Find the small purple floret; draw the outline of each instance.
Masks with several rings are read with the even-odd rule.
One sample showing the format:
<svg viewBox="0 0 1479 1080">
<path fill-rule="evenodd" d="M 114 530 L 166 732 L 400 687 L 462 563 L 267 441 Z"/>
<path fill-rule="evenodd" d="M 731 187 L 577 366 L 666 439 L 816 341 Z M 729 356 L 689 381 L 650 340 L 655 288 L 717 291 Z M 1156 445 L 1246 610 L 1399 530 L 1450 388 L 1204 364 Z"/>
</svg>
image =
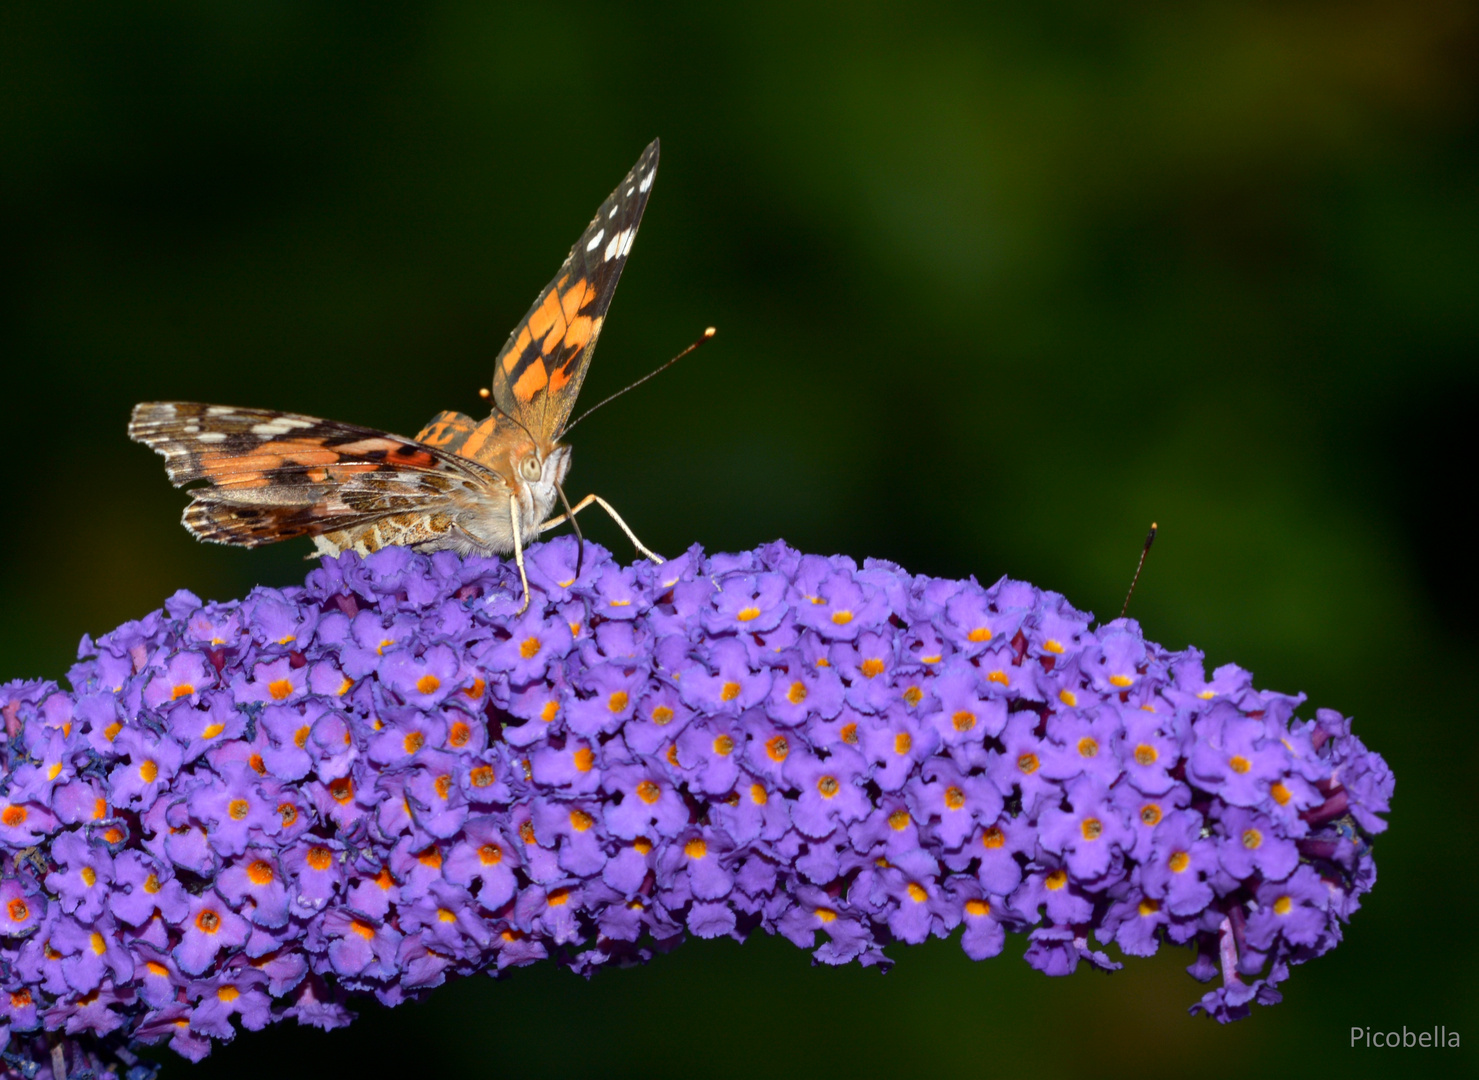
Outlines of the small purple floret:
<svg viewBox="0 0 1479 1080">
<path fill-rule="evenodd" d="M 0 687 L 0 1023 L 1 1075 L 50 1076 L 49 1031 L 92 1040 L 63 1043 L 70 1068 L 141 1076 L 127 1041 L 162 1042 L 197 1060 L 217 1041 L 283 1018 L 326 1028 L 348 1023 L 345 995 L 365 991 L 392 1005 L 458 976 L 554 958 L 584 975 L 609 962 L 643 960 L 681 938 L 781 933 L 823 962 L 888 966 L 884 946 L 956 933 L 973 959 L 998 955 L 1008 931 L 1028 934 L 1027 962 L 1049 974 L 1120 965 L 1096 945 L 1143 957 L 1168 942 L 1194 948 L 1193 976 L 1224 981 L 1193 1007 L 1227 1022 L 1275 1000 L 1290 968 L 1330 949 L 1375 878 L 1370 837 L 1384 829 L 1393 775 L 1332 710 L 1297 720 L 1301 698 L 1255 690 L 1249 674 L 1229 664 L 1208 677 L 1197 651 L 1167 652 L 1126 619 L 1098 627 L 1057 595 L 1004 579 L 992 586 L 911 576 L 889 563 L 801 555 L 782 544 L 707 559 L 697 547 L 665 565 L 620 566 L 594 548 L 577 582 L 574 541 L 560 538 L 529 551 L 530 608 L 520 614 L 518 577 L 506 563 L 397 549 L 324 561 L 299 588 L 255 590 L 244 602 L 206 604 L 181 591 L 160 610 L 81 646 L 68 691 L 38 680 Z"/>
</svg>

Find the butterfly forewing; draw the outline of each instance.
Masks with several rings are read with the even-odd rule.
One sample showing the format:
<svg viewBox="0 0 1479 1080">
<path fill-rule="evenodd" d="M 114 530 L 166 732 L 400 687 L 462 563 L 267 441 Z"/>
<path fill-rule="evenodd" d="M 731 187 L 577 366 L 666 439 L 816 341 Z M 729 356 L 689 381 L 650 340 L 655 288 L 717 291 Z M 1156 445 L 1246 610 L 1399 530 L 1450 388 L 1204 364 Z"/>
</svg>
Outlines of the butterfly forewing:
<svg viewBox="0 0 1479 1080">
<path fill-rule="evenodd" d="M 555 276 L 511 334 L 496 363 L 492 387 L 493 399 L 500 410 L 519 421 L 535 438 L 547 443 L 558 437 L 570 415 L 649 196 L 658 162 L 659 144 L 655 139 L 644 151 L 635 166 L 601 206 Z"/>
<path fill-rule="evenodd" d="M 505 490 L 501 478 L 476 463 L 402 437 L 359 426 L 277 411 L 172 402 L 138 404 L 130 421 L 129 436 L 163 455 L 170 480 L 177 486 L 203 480 L 207 486 L 195 489 L 183 523 L 199 537 L 216 542 L 252 546 L 301 535 L 320 535 L 361 528 L 404 515 L 426 521 L 424 540 L 450 527 L 463 507 L 495 498 Z"/>
</svg>

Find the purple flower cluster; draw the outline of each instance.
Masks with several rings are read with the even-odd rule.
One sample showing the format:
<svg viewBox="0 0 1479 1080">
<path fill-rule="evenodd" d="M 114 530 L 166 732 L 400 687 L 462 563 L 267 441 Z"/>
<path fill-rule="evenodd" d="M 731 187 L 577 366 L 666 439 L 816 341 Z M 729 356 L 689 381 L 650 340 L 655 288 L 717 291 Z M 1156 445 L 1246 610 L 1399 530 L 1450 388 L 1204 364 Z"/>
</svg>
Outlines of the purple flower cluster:
<svg viewBox="0 0 1479 1080">
<path fill-rule="evenodd" d="M 1274 1000 L 1290 967 L 1329 950 L 1376 875 L 1368 838 L 1383 830 L 1393 776 L 1331 710 L 1295 720 L 1302 698 L 1254 690 L 1249 673 L 1228 665 L 1207 678 L 1199 652 L 1168 653 L 1123 619 L 1096 628 L 1058 595 L 1005 579 L 992 586 L 911 576 L 892 564 L 802 555 L 778 543 L 745 553 L 620 566 L 598 549 L 577 582 L 575 542 L 560 538 L 528 552 L 532 604 L 521 614 L 518 579 L 503 562 L 397 549 L 324 561 L 298 589 L 257 589 L 243 602 L 205 604 L 181 591 L 161 610 L 81 646 L 68 693 L 42 681 L 0 688 L 0 1041 L 9 1060 L 46 1059 L 47 1033 L 168 1043 L 192 1060 L 235 1032 L 287 1018 L 328 1028 L 347 1022 L 346 992 L 369 992 L 391 1005 L 460 975 L 553 957 L 584 974 L 613 959 L 638 960 L 682 938 L 781 933 L 826 963 L 888 964 L 883 946 L 955 932 L 973 959 L 1000 953 L 1006 930 L 1028 933 L 1027 962 L 1049 974 L 1120 966 L 1095 945 L 1148 956 L 1164 941 L 1194 946 L 1193 976 L 1223 980 L 1195 1006 L 1227 1021 Z"/>
</svg>

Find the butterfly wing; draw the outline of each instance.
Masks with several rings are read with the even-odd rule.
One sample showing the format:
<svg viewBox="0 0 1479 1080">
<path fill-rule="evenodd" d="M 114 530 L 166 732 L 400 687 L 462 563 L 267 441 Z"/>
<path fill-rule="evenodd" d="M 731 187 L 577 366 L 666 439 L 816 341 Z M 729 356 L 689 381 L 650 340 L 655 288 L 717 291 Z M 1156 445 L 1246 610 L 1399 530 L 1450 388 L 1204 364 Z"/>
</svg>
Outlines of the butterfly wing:
<svg viewBox="0 0 1479 1080">
<path fill-rule="evenodd" d="M 496 361 L 491 393 L 499 409 L 520 422 L 534 437 L 547 444 L 557 438 L 569 418 L 648 199 L 658 163 L 659 143 L 655 139 L 643 152 L 635 166 L 601 206 L 556 275 L 512 333 Z"/>
<path fill-rule="evenodd" d="M 129 426 L 129 437 L 162 454 L 170 481 L 177 487 L 199 480 L 207 484 L 194 490 L 182 522 L 200 539 L 250 547 L 298 536 L 350 532 L 393 520 L 414 527 L 402 542 L 434 544 L 437 535 L 454 527 L 465 513 L 508 491 L 499 474 L 467 459 L 397 436 L 364 427 L 276 411 L 173 402 L 155 402 L 136 405 Z"/>
</svg>

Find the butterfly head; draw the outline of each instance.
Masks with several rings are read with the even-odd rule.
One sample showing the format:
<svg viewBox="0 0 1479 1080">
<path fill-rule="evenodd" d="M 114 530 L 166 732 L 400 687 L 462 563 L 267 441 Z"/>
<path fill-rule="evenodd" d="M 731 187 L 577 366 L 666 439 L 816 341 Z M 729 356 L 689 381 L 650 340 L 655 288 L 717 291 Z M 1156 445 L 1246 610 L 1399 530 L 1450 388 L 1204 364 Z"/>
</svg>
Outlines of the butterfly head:
<svg viewBox="0 0 1479 1080">
<path fill-rule="evenodd" d="M 536 536 L 539 525 L 548 520 L 559 501 L 559 490 L 569 471 L 571 460 L 571 447 L 555 442 L 543 446 L 531 439 L 517 441 L 509 450 L 508 467 L 504 474 L 521 511 L 520 530 L 527 543 Z"/>
</svg>

